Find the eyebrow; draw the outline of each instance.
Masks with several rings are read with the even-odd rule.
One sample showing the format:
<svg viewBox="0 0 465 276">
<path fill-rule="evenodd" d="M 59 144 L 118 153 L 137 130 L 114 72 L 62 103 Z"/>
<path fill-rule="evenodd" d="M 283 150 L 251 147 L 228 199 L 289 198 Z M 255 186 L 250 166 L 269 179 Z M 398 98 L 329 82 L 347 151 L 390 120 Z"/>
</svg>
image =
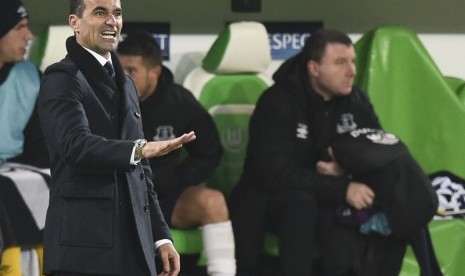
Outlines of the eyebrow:
<svg viewBox="0 0 465 276">
<path fill-rule="evenodd" d="M 98 11 L 108 11 L 108 10 L 107 8 L 100 6 L 98 6 L 94 8 L 93 12 Z M 114 11 L 121 12 L 122 10 L 122 8 L 116 8 L 116 10 Z"/>
<path fill-rule="evenodd" d="M 98 6 L 94 8 L 93 11 L 104 10 L 104 11 L 107 10 L 106 8 L 101 6 Z"/>
</svg>

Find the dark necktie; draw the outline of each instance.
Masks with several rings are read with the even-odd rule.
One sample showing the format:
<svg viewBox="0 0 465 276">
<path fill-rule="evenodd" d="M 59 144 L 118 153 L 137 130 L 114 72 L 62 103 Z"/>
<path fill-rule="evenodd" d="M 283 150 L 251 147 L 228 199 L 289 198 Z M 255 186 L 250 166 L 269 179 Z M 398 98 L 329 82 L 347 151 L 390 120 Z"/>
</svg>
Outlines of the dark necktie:
<svg viewBox="0 0 465 276">
<path fill-rule="evenodd" d="M 113 67 L 111 63 L 110 62 L 106 62 L 104 66 L 108 73 L 111 78 L 114 79 L 115 75 L 115 72 Z"/>
</svg>

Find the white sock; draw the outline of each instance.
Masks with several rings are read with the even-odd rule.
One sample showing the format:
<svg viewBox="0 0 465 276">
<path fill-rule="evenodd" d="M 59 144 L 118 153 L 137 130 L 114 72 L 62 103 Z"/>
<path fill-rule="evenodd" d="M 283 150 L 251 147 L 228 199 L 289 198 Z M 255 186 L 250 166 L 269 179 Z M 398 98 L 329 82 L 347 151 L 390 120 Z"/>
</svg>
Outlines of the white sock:
<svg viewBox="0 0 465 276">
<path fill-rule="evenodd" d="M 37 252 L 34 248 L 26 248 L 21 250 L 21 253 L 20 258 L 22 275 L 34 276 L 38 276 L 41 275 L 40 272 L 39 262 Z"/>
<path fill-rule="evenodd" d="M 236 273 L 235 246 L 231 221 L 224 221 L 226 222 L 215 223 L 204 225 L 202 228 L 202 232 L 204 249 L 207 262 L 207 273 L 211 276 L 234 276 Z"/>
</svg>

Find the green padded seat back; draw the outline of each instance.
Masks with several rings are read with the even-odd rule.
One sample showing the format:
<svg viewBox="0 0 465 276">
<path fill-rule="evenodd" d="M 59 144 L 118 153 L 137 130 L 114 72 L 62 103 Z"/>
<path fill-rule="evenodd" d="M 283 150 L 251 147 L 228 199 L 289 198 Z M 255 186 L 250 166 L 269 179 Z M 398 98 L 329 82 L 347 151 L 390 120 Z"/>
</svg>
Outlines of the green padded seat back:
<svg viewBox="0 0 465 276">
<path fill-rule="evenodd" d="M 262 92 L 272 84 L 271 79 L 263 74 L 271 62 L 271 54 L 267 32 L 263 24 L 256 22 L 235 22 L 228 25 L 215 41 L 203 60 L 202 68 L 197 68 L 186 76 L 184 86 L 191 91 L 199 101 L 211 114 L 216 124 L 224 150 L 224 155 L 218 167 L 211 178 L 206 182 L 208 186 L 219 189 L 227 196 L 239 179 L 245 157 L 248 140 L 248 132 L 249 120 L 258 99 Z"/>
<path fill-rule="evenodd" d="M 465 168 L 464 164 L 465 148 L 465 105 L 460 100 L 453 88 L 453 84 L 444 77 L 415 33 L 405 28 L 393 26 L 387 26 L 375 29 L 364 35 L 355 45 L 357 56 L 357 63 L 358 75 L 356 80 L 357 84 L 367 91 L 382 124 L 387 131 L 394 133 L 403 140 L 427 174 L 431 174 L 440 171 L 447 171 L 465 180 Z"/>
</svg>

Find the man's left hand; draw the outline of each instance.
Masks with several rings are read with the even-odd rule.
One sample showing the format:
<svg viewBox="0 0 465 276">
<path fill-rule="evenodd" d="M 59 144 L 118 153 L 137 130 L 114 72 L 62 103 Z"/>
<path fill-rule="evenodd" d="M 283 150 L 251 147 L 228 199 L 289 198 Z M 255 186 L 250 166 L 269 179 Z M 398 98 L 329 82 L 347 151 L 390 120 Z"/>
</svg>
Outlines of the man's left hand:
<svg viewBox="0 0 465 276">
<path fill-rule="evenodd" d="M 163 265 L 163 271 L 159 274 L 157 275 L 162 276 L 177 276 L 180 271 L 180 257 L 178 253 L 174 247 L 171 243 L 167 243 L 162 245 L 157 249 L 158 251 L 158 256 L 161 260 Z"/>
</svg>

